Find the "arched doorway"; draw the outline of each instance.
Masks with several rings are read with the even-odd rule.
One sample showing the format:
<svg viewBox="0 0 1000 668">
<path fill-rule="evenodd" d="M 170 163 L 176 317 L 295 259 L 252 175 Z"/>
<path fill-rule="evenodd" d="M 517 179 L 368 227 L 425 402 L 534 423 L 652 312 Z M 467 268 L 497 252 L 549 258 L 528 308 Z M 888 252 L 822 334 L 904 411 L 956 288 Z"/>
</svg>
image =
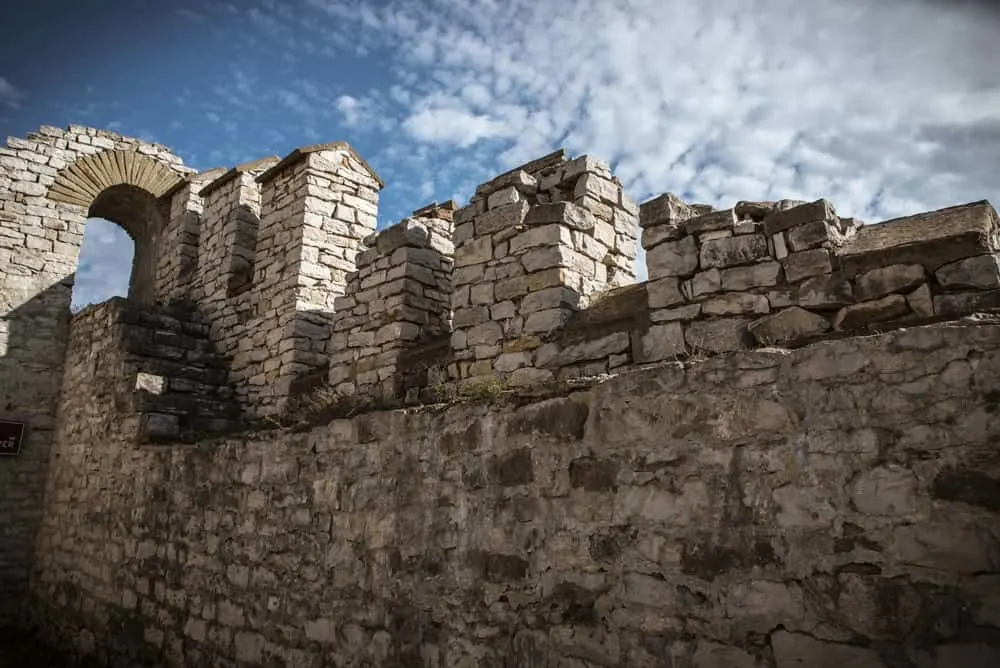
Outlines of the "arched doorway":
<svg viewBox="0 0 1000 668">
<path fill-rule="evenodd" d="M 129 276 L 128 297 L 145 304 L 157 300 L 158 280 L 165 284 L 178 264 L 174 256 L 156 252 L 170 214 L 167 194 L 193 172 L 164 147 L 92 128 L 71 126 L 66 130 L 47 126 L 23 139 L 11 138 L 0 149 L 0 421 L 23 426 L 16 446 L 0 456 L 0 561 L 5 567 L 0 570 L 0 624 L 16 612 L 26 591 L 54 432 L 69 333 L 72 291 L 87 219 L 100 218 L 120 227 L 136 249 L 131 264 L 124 258 Z M 129 256 L 128 245 L 123 244 L 121 256 Z M 179 202 L 181 216 L 187 202 Z"/>
</svg>

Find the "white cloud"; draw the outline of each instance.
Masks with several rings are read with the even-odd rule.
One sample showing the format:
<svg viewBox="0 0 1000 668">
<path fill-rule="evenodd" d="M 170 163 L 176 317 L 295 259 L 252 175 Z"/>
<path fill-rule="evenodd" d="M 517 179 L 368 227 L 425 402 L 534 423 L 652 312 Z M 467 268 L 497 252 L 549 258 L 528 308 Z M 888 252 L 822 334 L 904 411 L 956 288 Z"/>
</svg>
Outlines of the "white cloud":
<svg viewBox="0 0 1000 668">
<path fill-rule="evenodd" d="M 96 218 L 88 220 L 85 227 L 72 296 L 71 308 L 75 311 L 89 304 L 102 302 L 114 296 L 123 296 L 127 295 L 133 255 L 133 242 L 121 227 L 108 221 Z"/>
<path fill-rule="evenodd" d="M 4 77 L 0 76 L 0 103 L 16 110 L 20 105 L 20 101 L 24 94 Z"/>
<path fill-rule="evenodd" d="M 995 176 L 1000 169 L 1000 74 L 990 63 L 1000 62 L 999 20 L 978 5 L 956 3 L 844 0 L 805 4 L 791 0 L 720 0 L 710 3 L 657 0 L 584 0 L 571 6 L 553 1 L 397 0 L 368 16 L 366 37 L 394 50 L 398 79 L 385 90 L 408 138 L 431 146 L 417 172 L 440 168 L 455 178 L 471 176 L 453 167 L 485 146 L 487 159 L 473 162 L 473 175 L 482 178 L 559 146 L 609 159 L 633 196 L 641 199 L 668 189 L 698 201 L 724 206 L 739 199 L 830 198 L 844 214 L 874 220 L 998 194 Z M 344 3 L 338 3 L 340 21 L 348 20 Z"/>
<path fill-rule="evenodd" d="M 508 136 L 512 131 L 503 123 L 495 120 L 484 114 L 474 114 L 464 109 L 452 108 L 427 108 L 416 112 L 404 121 L 403 128 L 412 137 L 420 141 L 437 143 L 465 148 L 483 139 Z"/>
</svg>

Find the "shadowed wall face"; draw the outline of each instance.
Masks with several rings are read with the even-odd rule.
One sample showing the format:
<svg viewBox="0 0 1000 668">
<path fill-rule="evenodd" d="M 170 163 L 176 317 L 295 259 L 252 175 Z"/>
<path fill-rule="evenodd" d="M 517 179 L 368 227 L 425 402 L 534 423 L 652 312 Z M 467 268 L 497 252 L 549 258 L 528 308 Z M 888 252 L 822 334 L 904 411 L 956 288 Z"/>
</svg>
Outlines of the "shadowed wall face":
<svg viewBox="0 0 1000 668">
<path fill-rule="evenodd" d="M 74 126 L 68 130 L 46 127 L 25 139 L 10 138 L 0 150 L 0 419 L 25 422 L 27 429 L 20 455 L 0 458 L 0 596 L 0 619 L 16 615 L 27 582 L 35 534 L 42 511 L 42 496 L 56 414 L 68 328 L 74 277 L 87 216 L 102 217 L 121 225 L 136 242 L 130 296 L 148 304 L 155 294 L 152 269 L 162 215 L 154 197 L 187 172 L 166 149 L 110 133 Z"/>
<path fill-rule="evenodd" d="M 104 408 L 127 405 L 133 386 L 122 379 L 123 358 L 111 338 L 98 334 L 115 309 L 108 303 L 83 314 L 74 324 L 47 511 L 40 539 L 33 612 L 59 642 L 105 661 L 117 657 L 126 665 L 663 666 L 750 668 L 934 666 L 944 668 L 997 665 L 1000 658 L 999 460 L 994 445 L 1000 433 L 1000 323 L 987 320 L 909 328 L 878 336 L 823 342 L 800 349 L 735 352 L 688 365 L 665 364 L 527 405 L 471 404 L 369 414 L 312 427 L 201 443 L 195 447 L 135 447 L 136 415 Z"/>
</svg>

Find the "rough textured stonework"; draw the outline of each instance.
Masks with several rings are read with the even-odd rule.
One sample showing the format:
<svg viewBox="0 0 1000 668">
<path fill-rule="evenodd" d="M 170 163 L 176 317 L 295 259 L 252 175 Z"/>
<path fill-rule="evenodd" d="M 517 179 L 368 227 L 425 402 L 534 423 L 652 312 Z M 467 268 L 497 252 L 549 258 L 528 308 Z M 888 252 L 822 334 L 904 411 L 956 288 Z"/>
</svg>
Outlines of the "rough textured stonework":
<svg viewBox="0 0 1000 668">
<path fill-rule="evenodd" d="M 38 559 L 32 611 L 57 641 L 122 665 L 288 665 L 506 666 L 883 667 L 985 668 L 1000 662 L 1000 465 L 995 446 L 1000 430 L 995 398 L 1000 388 L 1000 322 L 981 318 L 811 345 L 802 349 L 737 352 L 690 364 L 670 363 L 525 405 L 458 405 L 369 414 L 300 431 L 167 448 L 134 446 L 137 421 L 106 406 L 125 406 L 131 389 L 117 378 L 114 348 L 91 340 L 87 324 L 75 330 Z"/>
<path fill-rule="evenodd" d="M 131 292 L 134 298 L 149 303 L 154 294 L 154 262 L 157 256 L 154 240 L 147 236 L 149 225 L 162 222 L 162 207 L 144 187 L 160 188 L 169 171 L 177 180 L 191 172 L 168 149 L 113 133 L 75 126 L 64 129 L 45 126 L 25 139 L 11 138 L 0 149 L 0 419 L 20 419 L 29 425 L 20 456 L 0 458 L 0 575 L 0 622 L 17 612 L 17 603 L 26 585 L 34 537 L 41 510 L 42 493 L 53 429 L 68 328 L 71 291 L 87 214 L 105 217 L 121 225 L 135 240 L 136 249 Z M 123 152 L 134 156 L 121 164 L 102 162 L 99 173 L 90 165 L 90 179 L 85 181 L 71 168 L 76 161 L 109 154 L 120 160 Z M 104 188 L 88 207 L 66 194 L 97 195 L 94 188 Z"/>
<path fill-rule="evenodd" d="M 23 612 L 57 645 L 119 665 L 685 666 L 971 668 L 1000 662 L 997 423 L 1000 285 L 1000 222 L 986 201 L 867 226 L 839 217 L 828 202 L 742 202 L 723 212 L 663 195 L 636 207 L 603 161 L 555 152 L 490 180 L 458 211 L 452 203 L 425 206 L 398 224 L 374 234 L 380 179 L 345 143 L 322 144 L 236 167 L 193 173 L 165 148 L 74 125 L 66 131 L 47 127 L 0 150 L 0 418 L 28 424 L 22 453 L 0 459 L 0 622 Z M 86 216 L 107 217 L 129 231 L 136 249 L 129 295 L 68 315 L 73 273 Z M 651 280 L 633 285 L 633 262 L 640 229 Z M 472 397 L 479 404 L 412 405 Z"/>
</svg>

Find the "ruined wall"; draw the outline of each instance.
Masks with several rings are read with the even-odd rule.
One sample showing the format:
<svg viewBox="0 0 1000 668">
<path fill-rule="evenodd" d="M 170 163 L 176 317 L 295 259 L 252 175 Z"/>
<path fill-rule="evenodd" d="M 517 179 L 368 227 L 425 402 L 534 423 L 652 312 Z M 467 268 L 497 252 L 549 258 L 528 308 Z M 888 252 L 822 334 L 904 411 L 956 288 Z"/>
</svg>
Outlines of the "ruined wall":
<svg viewBox="0 0 1000 668">
<path fill-rule="evenodd" d="M 0 419 L 26 422 L 26 440 L 19 455 L 0 458 L 0 602 L 0 623 L 17 614 L 17 603 L 27 584 L 35 533 L 41 513 L 42 494 L 55 419 L 70 312 L 71 292 L 87 214 L 104 216 L 119 223 L 137 239 L 136 296 L 146 300 L 153 289 L 153 253 L 148 243 L 152 237 L 142 237 L 149 215 L 156 215 L 153 196 L 191 172 L 167 148 L 112 133 L 74 126 L 65 130 L 46 126 L 24 139 L 10 138 L 0 149 Z"/>
<path fill-rule="evenodd" d="M 668 363 L 525 405 L 456 405 L 362 415 L 303 430 L 180 447 L 136 447 L 134 419 L 106 407 L 123 405 L 130 388 L 115 382 L 118 352 L 94 339 L 90 323 L 75 327 L 34 589 L 33 612 L 51 634 L 87 653 L 174 665 L 691 666 L 702 668 L 823 666 L 972 668 L 1000 662 L 1000 463 L 994 443 L 1000 434 L 1000 321 L 983 316 L 959 322 L 907 328 L 885 334 L 817 343 L 792 351 L 774 349 L 729 353 L 695 363 Z"/>
</svg>

